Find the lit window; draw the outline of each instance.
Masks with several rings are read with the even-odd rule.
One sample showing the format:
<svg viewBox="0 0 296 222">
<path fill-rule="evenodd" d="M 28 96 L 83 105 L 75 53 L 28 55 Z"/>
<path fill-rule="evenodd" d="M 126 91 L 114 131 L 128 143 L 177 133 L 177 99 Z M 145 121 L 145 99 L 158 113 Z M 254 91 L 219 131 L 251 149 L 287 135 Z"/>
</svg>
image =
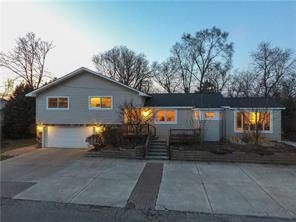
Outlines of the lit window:
<svg viewBox="0 0 296 222">
<path fill-rule="evenodd" d="M 215 115 L 215 113 L 213 112 L 204 112 L 204 115 L 205 119 L 213 119 Z"/>
<path fill-rule="evenodd" d="M 175 112 L 173 111 L 167 111 L 166 114 L 166 121 L 169 122 L 175 122 Z"/>
<path fill-rule="evenodd" d="M 156 122 L 159 123 L 176 123 L 176 111 L 174 110 L 159 110 L 158 112 L 157 110 L 156 117 Z"/>
<path fill-rule="evenodd" d="M 101 100 L 101 104 L 102 108 L 111 108 L 111 97 L 102 97 Z"/>
<path fill-rule="evenodd" d="M 69 107 L 68 101 L 68 97 L 49 97 L 47 103 L 47 108 L 50 109 L 68 109 Z"/>
<path fill-rule="evenodd" d="M 100 108 L 101 106 L 101 98 L 99 97 L 91 97 L 90 100 L 90 107 L 92 108 L 96 108 L 96 107 Z"/>
<path fill-rule="evenodd" d="M 198 111 L 194 111 L 194 119 L 200 119 L 200 112 Z"/>
<path fill-rule="evenodd" d="M 157 122 L 164 122 L 165 120 L 165 111 L 158 111 L 156 115 Z"/>
<path fill-rule="evenodd" d="M 110 97 L 98 97 L 93 96 L 89 98 L 89 108 L 92 109 L 111 109 L 112 107 L 112 97 L 108 96 Z"/>
<path fill-rule="evenodd" d="M 256 128 L 263 131 L 270 131 L 270 112 L 237 112 L 236 115 L 236 130 L 240 131 L 243 130 L 256 130 Z"/>
</svg>

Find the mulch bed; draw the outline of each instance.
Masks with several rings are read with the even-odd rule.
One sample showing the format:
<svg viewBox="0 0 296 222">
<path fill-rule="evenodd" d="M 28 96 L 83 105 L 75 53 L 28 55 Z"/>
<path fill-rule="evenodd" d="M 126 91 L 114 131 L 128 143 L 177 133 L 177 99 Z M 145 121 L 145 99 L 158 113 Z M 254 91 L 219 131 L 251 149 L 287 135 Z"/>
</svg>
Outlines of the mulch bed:
<svg viewBox="0 0 296 222">
<path fill-rule="evenodd" d="M 171 145 L 171 149 L 178 150 L 188 150 L 207 151 L 216 154 L 227 154 L 235 152 L 240 152 L 257 154 L 262 155 L 271 155 L 275 153 L 295 153 L 296 155 L 296 148 L 292 146 L 285 144 L 277 142 L 273 142 L 275 146 L 263 146 L 252 144 L 248 144 L 242 145 L 226 143 L 206 142 L 205 142 L 201 144 L 189 145 Z"/>
<path fill-rule="evenodd" d="M 96 157 L 115 158 L 119 158 L 136 159 L 140 159 L 144 158 L 144 146 L 142 145 L 140 145 L 133 148 L 130 146 L 122 146 L 118 147 L 108 146 L 105 147 L 100 150 L 93 149 L 89 150 L 90 151 L 86 153 L 85 156 L 90 157 Z"/>
<path fill-rule="evenodd" d="M 252 144 L 242 145 L 211 143 L 204 143 L 201 145 L 170 145 L 171 159 L 176 160 L 208 161 L 229 162 L 252 163 L 280 164 L 296 164 L 296 148 L 285 144 L 278 143 L 274 143 L 274 146 L 256 146 Z"/>
</svg>

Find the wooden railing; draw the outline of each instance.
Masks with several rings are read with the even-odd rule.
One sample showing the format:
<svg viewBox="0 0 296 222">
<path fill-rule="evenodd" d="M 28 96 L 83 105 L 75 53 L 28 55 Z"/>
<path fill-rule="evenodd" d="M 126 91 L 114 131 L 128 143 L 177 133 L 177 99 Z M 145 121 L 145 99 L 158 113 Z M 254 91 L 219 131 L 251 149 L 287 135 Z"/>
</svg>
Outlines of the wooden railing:
<svg viewBox="0 0 296 222">
<path fill-rule="evenodd" d="M 149 124 L 124 124 L 120 125 L 120 127 L 123 131 L 124 135 L 131 136 L 133 135 L 154 136 L 156 135 L 156 128 L 153 126 Z"/>
<path fill-rule="evenodd" d="M 197 143 L 200 139 L 200 129 L 170 129 L 169 136 L 169 145 L 174 144 L 192 144 Z"/>
<path fill-rule="evenodd" d="M 107 126 L 105 127 L 117 128 L 121 130 L 124 136 L 132 136 L 136 135 L 145 136 L 155 136 L 156 134 L 156 129 L 153 125 L 147 124 L 101 124 L 103 125 Z"/>
<path fill-rule="evenodd" d="M 145 158 L 148 153 L 150 139 L 150 135 L 148 135 L 146 139 L 145 145 L 144 156 Z"/>
</svg>

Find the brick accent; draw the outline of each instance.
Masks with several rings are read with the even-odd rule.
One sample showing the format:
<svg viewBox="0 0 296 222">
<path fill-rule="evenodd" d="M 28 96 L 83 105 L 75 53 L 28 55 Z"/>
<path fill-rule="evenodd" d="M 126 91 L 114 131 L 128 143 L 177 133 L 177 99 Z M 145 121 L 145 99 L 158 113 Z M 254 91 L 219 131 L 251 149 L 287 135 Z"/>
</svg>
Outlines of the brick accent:
<svg viewBox="0 0 296 222">
<path fill-rule="evenodd" d="M 163 164 L 161 163 L 147 163 L 140 176 L 137 183 L 132 192 L 128 200 L 126 207 L 128 208 L 132 208 L 150 210 L 154 210 L 155 208 L 156 203 L 159 191 L 162 176 L 163 168 Z"/>
</svg>

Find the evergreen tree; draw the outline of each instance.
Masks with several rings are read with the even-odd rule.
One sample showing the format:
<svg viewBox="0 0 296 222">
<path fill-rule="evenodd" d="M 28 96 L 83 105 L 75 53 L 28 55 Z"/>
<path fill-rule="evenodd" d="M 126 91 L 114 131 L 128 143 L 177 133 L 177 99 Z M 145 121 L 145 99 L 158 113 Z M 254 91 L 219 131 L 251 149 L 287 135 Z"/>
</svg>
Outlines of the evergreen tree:
<svg viewBox="0 0 296 222">
<path fill-rule="evenodd" d="M 35 133 L 35 100 L 36 99 L 24 96 L 28 93 L 32 91 L 32 87 L 27 84 L 22 83 L 15 88 L 14 92 L 7 103 L 4 110 L 3 133 L 6 138 L 12 139 L 29 138 L 34 137 Z"/>
</svg>

